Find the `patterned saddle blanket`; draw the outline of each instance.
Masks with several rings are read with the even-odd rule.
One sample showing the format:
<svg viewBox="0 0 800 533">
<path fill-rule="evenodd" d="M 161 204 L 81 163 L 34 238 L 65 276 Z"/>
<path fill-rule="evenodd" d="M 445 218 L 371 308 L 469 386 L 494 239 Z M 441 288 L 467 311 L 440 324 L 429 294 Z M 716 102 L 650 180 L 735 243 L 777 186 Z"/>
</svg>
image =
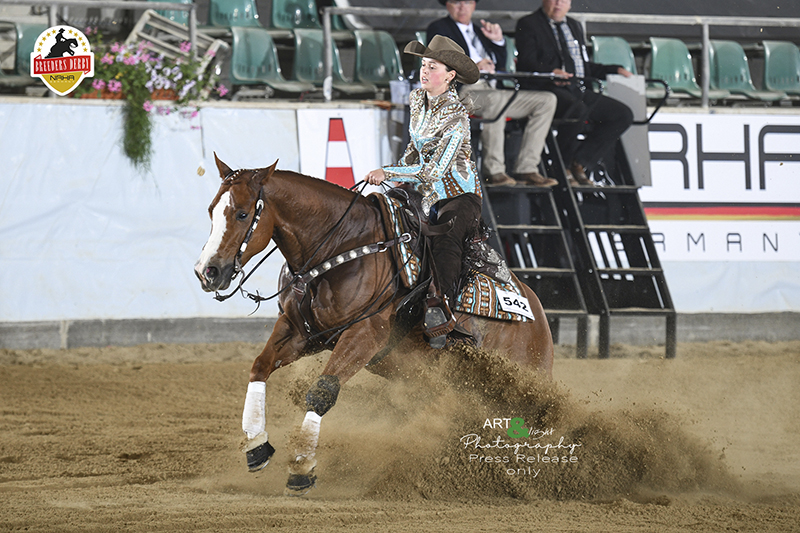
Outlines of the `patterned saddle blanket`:
<svg viewBox="0 0 800 533">
<path fill-rule="evenodd" d="M 513 278 L 505 262 L 498 253 L 483 241 L 471 243 L 470 248 L 465 254 L 462 276 L 461 289 L 453 310 L 496 319 L 515 321 L 530 321 L 534 320 L 530 305 L 517 280 Z M 383 194 L 373 193 L 369 197 L 379 206 L 383 214 L 385 226 L 390 234 L 388 238 L 395 238 L 409 231 L 416 236 L 409 242 L 400 244 L 393 249 L 403 284 L 408 288 L 414 288 L 419 282 L 422 267 L 420 258 L 415 254 L 418 227 L 410 227 L 407 214 L 414 215 L 404 200 Z"/>
</svg>

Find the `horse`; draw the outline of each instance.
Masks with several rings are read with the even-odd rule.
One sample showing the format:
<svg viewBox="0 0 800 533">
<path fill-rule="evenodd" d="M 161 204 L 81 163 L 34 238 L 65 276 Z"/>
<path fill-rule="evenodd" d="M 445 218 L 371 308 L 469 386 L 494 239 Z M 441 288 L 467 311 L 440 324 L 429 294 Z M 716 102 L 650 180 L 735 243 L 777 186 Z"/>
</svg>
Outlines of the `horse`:
<svg viewBox="0 0 800 533">
<path fill-rule="evenodd" d="M 225 291 L 244 266 L 273 240 L 286 262 L 280 276 L 279 315 L 266 345 L 252 365 L 242 418 L 242 428 L 246 436 L 243 447 L 249 470 L 255 472 L 266 466 L 275 450 L 269 442 L 266 427 L 266 382 L 272 373 L 302 357 L 328 349 L 332 350 L 322 374 L 306 393 L 306 414 L 299 428 L 285 492 L 291 495 L 306 494 L 315 484 L 316 449 L 322 417 L 335 405 L 340 387 L 363 368 L 388 379 L 414 375 L 414 368 L 436 361 L 437 351 L 424 342 L 421 324 L 393 346 L 386 348 L 397 312 L 396 303 L 412 289 L 391 285 L 398 268 L 390 253 L 365 253 L 376 244 L 388 246 L 380 209 L 365 196 L 326 181 L 287 170 L 276 170 L 277 162 L 266 168 L 233 170 L 214 154 L 222 183 L 209 208 L 211 232 L 193 269 L 205 292 Z M 552 380 L 553 344 L 548 322 L 540 302 L 532 290 L 515 279 L 531 305 L 534 321 L 508 321 L 456 313 L 456 320 L 472 333 L 480 349 L 498 351 L 524 369 L 533 370 Z M 318 275 L 306 283 L 309 269 L 333 257 L 331 268 L 313 270 Z M 370 362 L 384 347 L 383 359 Z"/>
</svg>

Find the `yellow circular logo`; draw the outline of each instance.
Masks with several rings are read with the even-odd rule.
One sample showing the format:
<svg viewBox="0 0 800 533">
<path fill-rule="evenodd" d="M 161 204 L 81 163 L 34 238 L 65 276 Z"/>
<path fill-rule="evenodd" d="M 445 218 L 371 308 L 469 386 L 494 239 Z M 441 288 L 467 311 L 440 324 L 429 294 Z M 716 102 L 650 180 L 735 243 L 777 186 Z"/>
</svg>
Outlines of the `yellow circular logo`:
<svg viewBox="0 0 800 533">
<path fill-rule="evenodd" d="M 37 39 L 31 55 L 31 76 L 38 77 L 54 92 L 62 96 L 67 95 L 76 88 L 85 77 L 94 77 L 94 56 L 87 38 L 80 30 L 70 26 L 54 26 L 44 31 Z"/>
</svg>

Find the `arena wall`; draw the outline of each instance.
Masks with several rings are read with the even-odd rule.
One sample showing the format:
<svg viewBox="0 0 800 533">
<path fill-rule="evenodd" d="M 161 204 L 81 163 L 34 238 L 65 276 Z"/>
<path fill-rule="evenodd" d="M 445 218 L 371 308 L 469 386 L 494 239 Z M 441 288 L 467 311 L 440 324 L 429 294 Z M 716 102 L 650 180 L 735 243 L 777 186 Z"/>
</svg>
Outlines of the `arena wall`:
<svg viewBox="0 0 800 533">
<path fill-rule="evenodd" d="M 251 301 L 236 297 L 221 304 L 202 291 L 191 269 L 210 230 L 207 207 L 220 185 L 213 153 L 234 168 L 268 166 L 278 158 L 280 167 L 323 178 L 328 168 L 350 164 L 357 180 L 372 168 L 391 162 L 396 146 L 391 112 L 366 104 L 237 104 L 218 102 L 185 111 L 155 114 L 153 166 L 147 172 L 132 168 L 120 149 L 122 105 L 102 101 L 82 102 L 59 98 L 29 99 L 0 97 L 0 159 L 5 165 L 0 191 L 0 347 L 60 347 L 93 344 L 228 340 L 224 333 L 231 321 L 242 320 L 255 310 Z M 796 313 L 800 312 L 800 194 L 797 140 L 800 116 L 789 111 L 710 114 L 695 109 L 688 113 L 660 113 L 656 122 L 673 128 L 650 133 L 651 148 L 662 156 L 652 163 L 653 186 L 641 191 L 654 233 L 662 235 L 660 255 L 679 318 L 679 339 L 713 337 L 697 317 L 752 315 L 755 326 L 754 335 L 797 338 Z M 247 283 L 262 294 L 274 293 L 281 257 L 268 260 Z M 276 304 L 268 302 L 242 324 L 271 324 L 277 314 Z M 331 119 L 342 119 L 347 143 L 333 143 L 328 135 Z M 632 323 L 630 338 L 658 339 L 664 336 Z M 740 154 L 739 159 L 713 160 L 718 153 Z M 790 129 L 762 136 L 772 126 L 786 126 Z M 746 214 L 753 205 L 762 208 L 757 218 Z M 760 325 L 787 329 L 764 332 Z M 724 338 L 743 334 L 734 327 Z M 263 334 L 260 326 L 249 338 Z"/>
</svg>

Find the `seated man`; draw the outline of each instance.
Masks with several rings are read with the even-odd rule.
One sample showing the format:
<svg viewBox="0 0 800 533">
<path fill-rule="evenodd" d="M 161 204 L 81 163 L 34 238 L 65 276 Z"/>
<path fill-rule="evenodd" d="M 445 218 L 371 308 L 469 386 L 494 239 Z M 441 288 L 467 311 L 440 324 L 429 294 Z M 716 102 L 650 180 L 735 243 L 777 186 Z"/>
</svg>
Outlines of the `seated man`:
<svg viewBox="0 0 800 533">
<path fill-rule="evenodd" d="M 514 168 L 514 173 L 518 181 L 524 184 L 550 187 L 556 184 L 556 180 L 543 176 L 537 171 L 546 138 L 556 109 L 556 98 L 547 91 L 521 91 L 503 115 L 493 123 L 484 123 L 481 135 L 482 147 L 482 175 L 493 185 L 512 185 L 517 182 L 506 174 L 504 144 L 506 117 L 517 119 L 527 117 L 528 121 L 524 131 L 519 155 Z M 432 22 L 427 29 L 428 42 L 436 35 L 446 36 L 462 47 L 483 72 L 492 73 L 505 67 L 507 56 L 505 40 L 500 26 L 481 20 L 480 28 L 476 28 L 472 21 L 472 15 L 475 10 L 477 0 L 439 0 L 447 9 L 449 16 Z M 485 80 L 480 80 L 475 85 L 463 85 L 459 93 L 463 97 L 469 94 L 478 113 L 484 118 L 495 118 L 514 93 L 510 91 L 496 89 Z"/>
<path fill-rule="evenodd" d="M 594 185 L 586 174 L 596 169 L 603 157 L 608 157 L 619 138 L 632 123 L 634 115 L 625 104 L 592 91 L 591 85 L 561 81 L 527 80 L 522 86 L 549 91 L 556 95 L 558 102 L 556 118 L 578 118 L 590 106 L 588 120 L 593 126 L 586 132 L 584 123 L 564 123 L 558 126 L 558 142 L 562 157 L 567 167 L 568 177 L 582 185 Z M 604 79 L 607 74 L 620 74 L 628 77 L 633 75 L 620 65 L 606 65 L 590 62 L 586 50 L 583 32 L 578 22 L 567 17 L 572 0 L 543 0 L 540 9 L 518 21 L 515 34 L 518 53 L 518 71 L 547 73 L 551 72 L 566 78 L 574 77 L 579 78 L 590 77 Z M 570 117 L 564 115 L 581 98 Z M 584 134 L 584 141 L 578 142 L 578 134 Z"/>
</svg>

